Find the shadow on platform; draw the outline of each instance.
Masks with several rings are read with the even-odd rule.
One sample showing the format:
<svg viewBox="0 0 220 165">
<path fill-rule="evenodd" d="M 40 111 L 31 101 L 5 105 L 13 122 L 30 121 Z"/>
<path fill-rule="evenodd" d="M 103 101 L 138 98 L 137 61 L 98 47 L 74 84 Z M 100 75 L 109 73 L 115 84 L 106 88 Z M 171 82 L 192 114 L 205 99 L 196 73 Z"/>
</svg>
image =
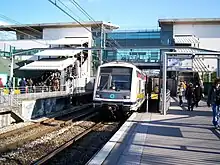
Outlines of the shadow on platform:
<svg viewBox="0 0 220 165">
<path fill-rule="evenodd" d="M 135 119 L 127 122 L 133 122 L 132 125 L 120 139 L 119 141 L 109 141 L 112 142 L 116 142 L 116 144 L 103 164 L 107 165 L 116 164 L 114 165 L 125 164 L 161 164 L 165 165 L 176 164 L 220 164 L 220 132 L 212 128 L 211 119 L 212 121 L 212 113 L 210 109 L 201 106 L 193 111 L 186 111 L 182 109 L 178 110 L 169 110 L 167 116 L 156 119 L 158 114 L 150 113 L 151 117 L 150 121 L 146 121 Z M 171 104 L 173 106 L 178 106 L 177 100 Z"/>
</svg>

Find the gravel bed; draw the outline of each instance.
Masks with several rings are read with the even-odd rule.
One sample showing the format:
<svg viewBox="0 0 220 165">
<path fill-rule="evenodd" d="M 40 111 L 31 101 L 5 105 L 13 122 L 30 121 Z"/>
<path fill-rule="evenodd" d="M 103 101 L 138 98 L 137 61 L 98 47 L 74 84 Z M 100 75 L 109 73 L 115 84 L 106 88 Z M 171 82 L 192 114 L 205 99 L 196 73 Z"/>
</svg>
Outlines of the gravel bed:
<svg viewBox="0 0 220 165">
<path fill-rule="evenodd" d="M 70 139 L 84 131 L 86 128 L 91 126 L 95 124 L 94 122 L 90 121 L 79 121 L 55 131 L 33 141 L 17 149 L 10 152 L 4 154 L 4 155 L 0 156 L 0 164 L 8 164 L 12 165 L 16 164 L 29 164 L 43 156 L 45 154 L 52 151 L 53 150 L 65 142 L 69 141 Z"/>
<path fill-rule="evenodd" d="M 31 122 L 26 122 L 22 123 L 17 123 L 16 125 L 16 123 L 6 127 L 0 128 L 0 134 L 1 134 L 14 130 L 21 128 L 25 126 L 31 125 L 33 123 Z"/>
<path fill-rule="evenodd" d="M 22 141 L 24 139 L 29 136 L 32 136 L 33 134 L 35 135 L 43 131 L 45 131 L 49 128 L 52 128 L 49 126 L 41 125 L 39 126 L 34 128 L 30 130 L 25 131 L 21 133 L 21 132 L 17 134 L 10 136 L 7 137 L 3 139 L 0 139 L 0 148 L 5 146 L 5 145 L 13 143 L 18 141 Z"/>
<path fill-rule="evenodd" d="M 106 123 L 102 124 L 102 126 L 91 132 L 80 140 L 78 141 L 74 144 L 70 146 L 63 151 L 58 154 L 47 162 L 46 161 L 45 165 L 64 165 L 62 164 L 69 165 L 83 165 L 87 163 L 97 151 L 99 151 L 108 141 L 117 130 L 120 126 L 119 122 L 113 122 L 111 123 Z"/>
</svg>

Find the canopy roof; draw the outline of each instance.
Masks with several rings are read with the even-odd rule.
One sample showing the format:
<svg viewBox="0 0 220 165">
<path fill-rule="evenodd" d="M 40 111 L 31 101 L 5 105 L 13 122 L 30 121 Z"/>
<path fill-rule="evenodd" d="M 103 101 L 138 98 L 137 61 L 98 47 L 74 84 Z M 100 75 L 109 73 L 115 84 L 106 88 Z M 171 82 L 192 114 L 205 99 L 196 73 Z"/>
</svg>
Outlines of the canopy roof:
<svg viewBox="0 0 220 165">
<path fill-rule="evenodd" d="M 65 37 L 67 38 L 63 38 L 53 41 L 50 42 L 51 45 L 83 45 L 85 43 L 89 42 L 89 40 L 86 36 L 86 38 L 81 38 L 69 37 Z"/>
<path fill-rule="evenodd" d="M 174 40 L 175 44 L 194 44 L 199 43 L 198 37 L 197 39 L 195 36 L 189 35 L 176 35 L 175 37 L 174 35 Z"/>
<path fill-rule="evenodd" d="M 76 59 L 74 58 L 69 58 L 65 59 L 44 59 L 37 61 L 35 61 L 20 68 L 20 70 L 63 70 L 69 66 L 74 64 L 74 63 Z"/>
<path fill-rule="evenodd" d="M 63 49 L 50 49 L 46 50 L 39 52 L 34 55 L 39 56 L 73 56 L 81 52 L 83 50 L 77 50 L 65 49 L 67 50 Z"/>
</svg>

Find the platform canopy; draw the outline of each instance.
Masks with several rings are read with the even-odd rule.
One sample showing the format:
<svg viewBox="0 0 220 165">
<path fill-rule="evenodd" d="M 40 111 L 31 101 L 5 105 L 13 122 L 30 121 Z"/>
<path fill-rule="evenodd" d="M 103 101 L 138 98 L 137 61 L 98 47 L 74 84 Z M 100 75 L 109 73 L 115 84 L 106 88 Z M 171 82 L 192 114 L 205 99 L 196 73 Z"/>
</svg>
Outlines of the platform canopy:
<svg viewBox="0 0 220 165">
<path fill-rule="evenodd" d="M 61 70 L 59 71 L 63 70 L 69 66 L 74 64 L 74 63 L 76 59 L 74 58 L 69 58 L 65 59 L 44 59 L 37 61 L 35 61 L 20 68 L 20 70 Z"/>
<path fill-rule="evenodd" d="M 52 41 L 48 44 L 55 45 L 82 45 L 90 41 L 89 40 L 88 38 L 73 38 L 69 37 L 69 39 L 67 36 L 66 38 L 62 38 L 57 40 Z"/>
<path fill-rule="evenodd" d="M 177 35 L 173 37 L 174 39 L 175 44 L 198 44 L 199 42 L 198 38 L 194 37 L 196 36 L 188 35 Z"/>
<path fill-rule="evenodd" d="M 70 50 L 60 49 L 50 49 L 46 50 L 39 52 L 34 55 L 39 56 L 73 56 L 81 52 L 83 50 L 72 50 L 68 49 Z"/>
<path fill-rule="evenodd" d="M 202 52 L 202 51 L 195 49 L 187 48 L 183 49 L 179 48 L 176 48 L 175 51 L 177 53 L 197 53 Z"/>
</svg>

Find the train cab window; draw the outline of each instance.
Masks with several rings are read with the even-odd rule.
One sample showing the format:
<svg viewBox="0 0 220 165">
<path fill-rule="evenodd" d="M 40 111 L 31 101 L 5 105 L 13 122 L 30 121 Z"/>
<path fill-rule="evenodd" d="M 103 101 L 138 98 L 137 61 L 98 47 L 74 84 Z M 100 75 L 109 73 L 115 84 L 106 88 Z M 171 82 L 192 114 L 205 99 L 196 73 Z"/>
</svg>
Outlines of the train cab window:
<svg viewBox="0 0 220 165">
<path fill-rule="evenodd" d="M 99 84 L 98 89 L 102 90 L 103 89 L 107 89 L 109 84 L 109 75 L 105 74 L 102 74 L 99 79 Z"/>
<path fill-rule="evenodd" d="M 132 68 L 120 67 L 113 67 L 115 68 L 109 67 L 102 67 L 100 71 L 100 81 L 98 86 L 98 90 L 104 90 L 102 89 L 109 90 L 114 90 L 118 91 L 123 90 L 130 90 L 131 88 L 132 72 Z"/>
<path fill-rule="evenodd" d="M 127 75 L 112 75 L 112 79 L 111 83 L 113 88 L 116 88 L 120 90 L 130 90 L 131 88 L 131 76 Z"/>
</svg>

